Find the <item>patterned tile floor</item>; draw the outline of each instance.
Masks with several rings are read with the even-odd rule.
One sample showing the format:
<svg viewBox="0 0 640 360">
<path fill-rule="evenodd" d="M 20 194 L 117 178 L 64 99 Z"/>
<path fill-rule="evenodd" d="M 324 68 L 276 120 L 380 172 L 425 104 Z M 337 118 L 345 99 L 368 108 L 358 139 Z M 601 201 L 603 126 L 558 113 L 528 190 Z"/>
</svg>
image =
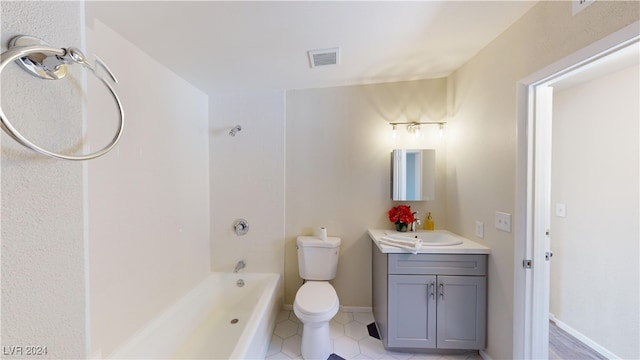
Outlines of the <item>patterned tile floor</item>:
<svg viewBox="0 0 640 360">
<path fill-rule="evenodd" d="M 405 360 L 409 359 L 420 360 L 482 360 L 477 351 L 472 351 L 456 355 L 425 354 L 388 351 L 383 346 L 381 341 L 370 336 L 366 326 L 374 321 L 372 312 L 348 312 L 340 311 L 330 322 L 330 332 L 333 344 L 333 353 L 347 360 L 354 359 L 394 359 Z M 284 310 L 279 313 L 276 325 L 267 354 L 266 359 L 301 359 L 301 344 L 303 325 L 292 311 Z"/>
</svg>

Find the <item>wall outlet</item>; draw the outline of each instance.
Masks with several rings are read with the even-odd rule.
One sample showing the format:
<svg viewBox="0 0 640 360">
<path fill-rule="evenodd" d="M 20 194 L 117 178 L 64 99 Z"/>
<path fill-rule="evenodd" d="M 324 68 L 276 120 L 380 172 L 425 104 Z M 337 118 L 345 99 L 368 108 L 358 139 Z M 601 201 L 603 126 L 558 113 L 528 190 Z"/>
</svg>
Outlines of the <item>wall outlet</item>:
<svg viewBox="0 0 640 360">
<path fill-rule="evenodd" d="M 500 212 L 496 212 L 495 215 L 495 228 L 499 230 L 507 232 L 511 232 L 511 214 Z"/>
<path fill-rule="evenodd" d="M 484 226 L 483 222 L 479 221 L 476 221 L 475 224 L 475 236 L 479 238 L 483 238 L 484 236 Z"/>
</svg>

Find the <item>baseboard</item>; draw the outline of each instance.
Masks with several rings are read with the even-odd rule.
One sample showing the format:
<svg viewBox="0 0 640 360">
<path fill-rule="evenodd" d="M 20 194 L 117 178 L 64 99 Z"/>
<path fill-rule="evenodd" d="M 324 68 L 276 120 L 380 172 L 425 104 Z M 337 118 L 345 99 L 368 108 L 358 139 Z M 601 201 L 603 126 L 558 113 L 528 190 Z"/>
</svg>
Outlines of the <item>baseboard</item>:
<svg viewBox="0 0 640 360">
<path fill-rule="evenodd" d="M 372 308 L 371 307 L 367 307 L 347 306 L 340 306 L 340 310 L 344 312 L 372 312 Z M 292 311 L 293 309 L 293 305 L 291 304 L 284 304 L 283 306 L 283 310 L 287 310 Z"/>
<path fill-rule="evenodd" d="M 482 358 L 484 360 L 493 360 L 484 350 L 480 350 L 479 353 L 479 354 Z"/>
<path fill-rule="evenodd" d="M 593 350 L 597 352 L 608 359 L 621 359 L 621 358 L 589 338 L 570 326 L 555 317 L 555 315 L 549 312 L 549 319 L 555 323 L 558 327 L 568 333 Z"/>
<path fill-rule="evenodd" d="M 367 307 L 347 306 L 340 306 L 340 310 L 344 312 L 372 312 L 372 308 L 371 307 Z"/>
</svg>

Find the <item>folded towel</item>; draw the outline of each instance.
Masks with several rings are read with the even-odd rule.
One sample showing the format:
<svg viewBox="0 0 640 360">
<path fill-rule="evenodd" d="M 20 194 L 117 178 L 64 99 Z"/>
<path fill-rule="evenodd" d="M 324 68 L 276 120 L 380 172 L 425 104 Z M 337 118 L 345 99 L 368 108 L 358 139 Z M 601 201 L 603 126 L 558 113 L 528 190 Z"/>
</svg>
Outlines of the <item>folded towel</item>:
<svg viewBox="0 0 640 360">
<path fill-rule="evenodd" d="M 414 238 L 402 236 L 387 235 L 389 236 L 384 236 L 380 239 L 387 241 L 410 246 L 415 246 L 415 245 L 418 241 L 422 242 L 422 240 L 418 238 Z"/>
<path fill-rule="evenodd" d="M 417 254 L 421 246 L 421 244 L 417 244 L 414 246 L 410 246 L 384 240 L 380 240 L 380 243 L 389 246 L 400 248 L 414 254 Z"/>
<path fill-rule="evenodd" d="M 416 255 L 420 249 L 422 245 L 422 239 L 415 239 L 415 241 L 400 240 L 392 239 L 387 237 L 383 237 L 378 241 L 382 244 L 403 249 Z"/>
</svg>

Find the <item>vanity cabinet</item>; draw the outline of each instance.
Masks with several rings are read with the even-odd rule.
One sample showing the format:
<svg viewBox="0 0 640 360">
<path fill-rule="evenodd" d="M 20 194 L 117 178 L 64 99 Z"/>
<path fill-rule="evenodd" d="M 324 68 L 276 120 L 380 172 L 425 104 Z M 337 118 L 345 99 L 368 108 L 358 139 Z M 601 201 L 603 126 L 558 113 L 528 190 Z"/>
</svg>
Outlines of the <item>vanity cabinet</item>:
<svg viewBox="0 0 640 360">
<path fill-rule="evenodd" d="M 415 254 L 383 253 L 374 245 L 373 250 L 373 312 L 383 344 L 386 348 L 397 349 L 483 349 L 486 345 L 486 318 L 487 254 Z"/>
</svg>

